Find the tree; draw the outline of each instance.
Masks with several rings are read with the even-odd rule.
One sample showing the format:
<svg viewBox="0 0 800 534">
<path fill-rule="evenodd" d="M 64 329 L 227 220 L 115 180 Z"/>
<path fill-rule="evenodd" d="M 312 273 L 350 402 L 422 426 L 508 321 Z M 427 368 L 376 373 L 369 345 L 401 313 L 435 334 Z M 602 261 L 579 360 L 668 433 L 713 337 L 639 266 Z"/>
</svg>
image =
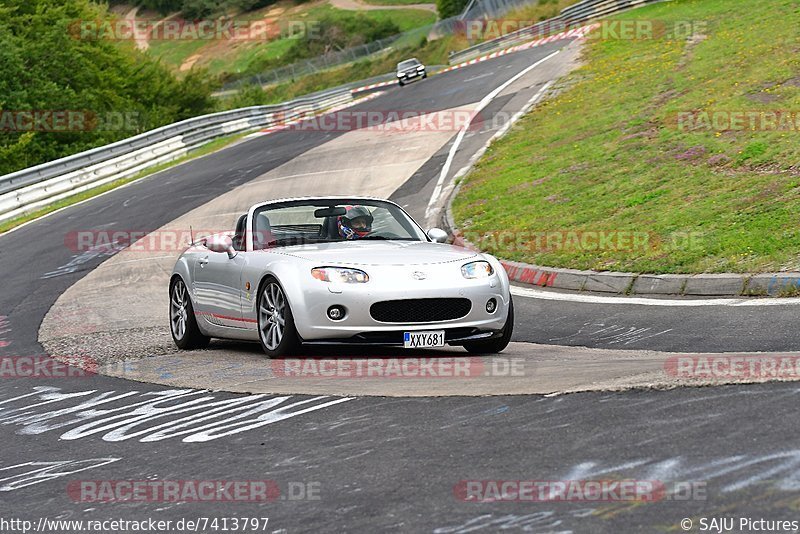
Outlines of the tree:
<svg viewBox="0 0 800 534">
<path fill-rule="evenodd" d="M 443 19 L 453 17 L 458 15 L 463 11 L 469 0 L 436 0 L 437 9 L 440 17 Z"/>
<path fill-rule="evenodd" d="M 212 111 L 214 106 L 211 93 L 215 86 L 202 72 L 192 72 L 182 82 L 175 78 L 168 69 L 138 50 L 130 43 L 99 38 L 91 33 L 75 32 L 76 24 L 110 20 L 106 8 L 85 0 L 5 0 L 4 8 L 0 8 L 0 109 L 0 120 L 32 113 L 72 113 L 81 117 L 75 128 L 51 127 L 42 128 L 7 120 L 0 125 L 0 175 L 115 141 L 172 122 Z"/>
</svg>

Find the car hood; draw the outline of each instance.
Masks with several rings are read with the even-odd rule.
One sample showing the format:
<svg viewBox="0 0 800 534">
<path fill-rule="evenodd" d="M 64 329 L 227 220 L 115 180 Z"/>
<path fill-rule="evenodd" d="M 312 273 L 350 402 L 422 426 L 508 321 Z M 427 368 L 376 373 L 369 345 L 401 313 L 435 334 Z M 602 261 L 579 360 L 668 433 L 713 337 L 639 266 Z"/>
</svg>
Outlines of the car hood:
<svg viewBox="0 0 800 534">
<path fill-rule="evenodd" d="M 459 261 L 477 257 L 477 253 L 468 249 L 451 245 L 425 242 L 381 241 L 360 242 L 356 241 L 297 246 L 275 251 L 317 263 L 321 266 L 326 265 L 334 266 L 341 265 L 411 265 L 434 264 Z"/>
</svg>

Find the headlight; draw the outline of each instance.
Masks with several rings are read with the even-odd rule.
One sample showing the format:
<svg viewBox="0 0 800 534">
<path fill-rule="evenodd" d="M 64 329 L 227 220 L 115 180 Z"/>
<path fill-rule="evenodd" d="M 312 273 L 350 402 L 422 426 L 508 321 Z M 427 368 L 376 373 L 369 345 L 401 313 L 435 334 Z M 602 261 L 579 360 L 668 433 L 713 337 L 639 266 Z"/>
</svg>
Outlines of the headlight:
<svg viewBox="0 0 800 534">
<path fill-rule="evenodd" d="M 336 283 L 365 283 L 369 281 L 369 277 L 366 272 L 356 269 L 329 267 L 322 267 L 311 269 L 311 276 L 320 281 Z"/>
<path fill-rule="evenodd" d="M 417 67 L 417 70 L 425 70 L 425 66 L 421 65 Z"/>
<path fill-rule="evenodd" d="M 397 77 L 400 78 L 401 78 L 405 75 L 402 73 L 397 73 Z"/>
<path fill-rule="evenodd" d="M 461 271 L 463 276 L 468 279 L 475 279 L 486 278 L 494 274 L 494 270 L 488 262 L 484 261 L 478 261 L 470 263 L 463 265 Z"/>
</svg>

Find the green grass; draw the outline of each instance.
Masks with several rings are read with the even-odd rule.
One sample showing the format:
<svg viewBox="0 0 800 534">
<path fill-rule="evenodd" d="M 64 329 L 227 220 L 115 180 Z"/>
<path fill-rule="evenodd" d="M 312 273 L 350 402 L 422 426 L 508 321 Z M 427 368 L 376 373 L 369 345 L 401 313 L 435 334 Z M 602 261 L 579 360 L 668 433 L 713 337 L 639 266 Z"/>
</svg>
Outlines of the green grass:
<svg viewBox="0 0 800 534">
<path fill-rule="evenodd" d="M 199 52 L 205 47 L 209 45 L 209 41 L 195 40 L 153 40 L 149 42 L 148 53 L 154 57 L 160 59 L 163 63 L 171 68 L 176 70 L 183 64 L 186 59 Z"/>
<path fill-rule="evenodd" d="M 428 3 L 435 3 L 428 0 L 364 0 L 366 4 L 385 6 L 404 5 L 408 5 Z"/>
<path fill-rule="evenodd" d="M 205 65 L 211 75 L 230 74 L 237 74 L 246 71 L 250 65 L 259 62 L 278 59 L 288 52 L 294 43 L 293 39 L 284 38 L 257 45 L 252 45 L 222 57 L 216 57 L 205 63 Z"/>
<path fill-rule="evenodd" d="M 501 19 L 503 20 L 524 22 L 529 21 L 534 23 L 550 19 L 559 15 L 563 9 L 581 0 L 541 0 L 537 3 L 527 5 L 511 11 Z M 511 28 L 512 31 L 520 28 Z"/>
<path fill-rule="evenodd" d="M 250 41 L 230 42 L 215 40 L 192 40 L 150 41 L 149 54 L 157 58 L 181 76 L 180 67 L 190 58 L 196 55 L 200 56 L 194 65 L 207 69 L 210 75 L 226 77 L 248 72 L 252 67 L 270 62 L 276 68 L 291 61 L 280 61 L 296 41 L 296 37 L 287 36 L 269 41 Z M 344 22 L 354 17 L 363 16 L 375 22 L 387 20 L 393 21 L 403 32 L 432 24 L 436 19 L 436 15 L 431 12 L 415 9 L 365 11 L 361 12 L 342 10 L 334 8 L 328 4 L 310 4 L 304 7 L 301 2 L 283 1 L 276 5 L 286 10 L 275 18 L 277 26 L 283 28 L 291 21 L 312 21 L 327 17 Z M 264 17 L 271 7 L 241 15 L 236 18 L 243 19 Z"/>
<path fill-rule="evenodd" d="M 800 109 L 800 46 L 797 39 L 800 16 L 795 0 L 763 0 L 756 6 L 747 0 L 677 0 L 630 11 L 617 17 L 624 20 L 705 21 L 707 39 L 589 40 L 585 54 L 586 65 L 573 72 L 565 84 L 569 88 L 522 119 L 507 136 L 493 145 L 465 181 L 453 206 L 457 225 L 465 231 L 479 232 L 606 231 L 649 232 L 655 246 L 632 251 L 579 249 L 545 250 L 522 242 L 514 247 L 488 243 L 488 250 L 504 258 L 548 266 L 661 273 L 800 271 L 800 132 L 692 130 L 678 127 L 678 113 L 689 111 L 775 111 Z"/>
<path fill-rule="evenodd" d="M 21 225 L 58 210 L 97 196 L 111 190 L 189 161 L 220 150 L 244 137 L 247 133 L 241 133 L 221 138 L 208 142 L 193 152 L 173 161 L 163 163 L 142 171 L 133 176 L 111 182 L 65 198 L 28 214 L 6 221 L 0 222 L 0 235 Z"/>
<path fill-rule="evenodd" d="M 447 55 L 449 51 L 465 45 L 462 37 L 452 36 L 421 44 L 419 43 L 397 48 L 390 53 L 373 57 L 282 83 L 270 86 L 263 91 L 257 91 L 252 86 L 238 95 L 221 99 L 220 105 L 221 109 L 233 109 L 255 105 L 261 105 L 284 102 L 303 95 L 349 83 L 353 81 L 393 72 L 399 61 L 414 56 L 427 65 L 441 65 L 447 63 Z"/>
<path fill-rule="evenodd" d="M 200 41 L 176 41 L 171 43 L 164 41 L 151 41 L 150 46 L 150 53 L 180 75 L 186 72 L 179 70 L 186 60 L 198 53 L 202 56 L 196 65 L 206 69 L 211 76 L 242 73 L 254 62 L 278 59 L 288 51 L 294 42 L 290 37 L 262 42 L 248 42 L 240 43 L 233 47 L 221 47 L 217 44 Z M 217 45 L 213 52 L 209 52 L 210 47 Z"/>
<path fill-rule="evenodd" d="M 385 20 L 389 20 L 395 23 L 400 29 L 403 32 L 423 26 L 431 24 L 436 21 L 436 14 L 430 11 L 415 9 L 387 10 L 353 11 L 343 10 L 337 9 L 328 4 L 322 4 L 309 9 L 307 17 L 308 20 L 314 20 L 325 17 L 330 17 L 334 19 L 343 20 L 353 17 L 364 16 L 377 22 Z"/>
</svg>

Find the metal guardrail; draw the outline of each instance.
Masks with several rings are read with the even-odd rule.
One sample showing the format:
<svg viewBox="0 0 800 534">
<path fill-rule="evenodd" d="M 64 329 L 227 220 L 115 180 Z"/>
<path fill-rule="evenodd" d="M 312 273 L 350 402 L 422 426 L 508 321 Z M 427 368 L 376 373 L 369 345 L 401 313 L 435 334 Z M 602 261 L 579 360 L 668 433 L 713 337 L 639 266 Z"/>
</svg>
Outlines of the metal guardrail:
<svg viewBox="0 0 800 534">
<path fill-rule="evenodd" d="M 339 91 L 352 90 L 362 86 L 389 80 L 396 79 L 395 72 L 383 74 L 337 86 L 336 88 L 327 90 L 327 92 L 334 91 Z M 218 98 L 235 95 L 241 88 L 237 89 L 222 90 L 214 93 L 211 95 Z"/>
<path fill-rule="evenodd" d="M 563 9 L 561 16 L 569 21 L 584 21 L 633 8 L 663 0 L 586 0 Z"/>
<path fill-rule="evenodd" d="M 535 39 L 540 38 L 580 26 L 588 21 L 630 9 L 666 0 L 584 0 L 562 10 L 559 16 L 473 46 L 449 55 L 449 64 L 459 63 L 473 58 Z"/>
<path fill-rule="evenodd" d="M 403 37 L 403 34 L 397 34 L 386 38 L 307 59 L 225 83 L 222 88 L 222 92 L 227 93 L 237 91 L 249 85 L 265 86 L 295 79 L 359 60 L 391 49 L 391 45 Z"/>
<path fill-rule="evenodd" d="M 504 35 L 499 37 L 450 54 L 448 59 L 450 64 L 458 63 L 475 57 L 520 44 L 520 43 L 542 37 L 565 30 L 567 26 L 559 16 L 536 24 Z"/>
<path fill-rule="evenodd" d="M 127 139 L 9 174 L 0 177 L 0 221 L 9 220 L 76 193 L 133 175 L 153 166 L 179 158 L 211 140 L 232 134 L 250 131 L 305 117 L 318 111 L 351 102 L 354 98 L 348 88 L 337 89 L 303 97 L 283 104 L 251 107 L 197 117 L 149 131 Z"/>
</svg>

